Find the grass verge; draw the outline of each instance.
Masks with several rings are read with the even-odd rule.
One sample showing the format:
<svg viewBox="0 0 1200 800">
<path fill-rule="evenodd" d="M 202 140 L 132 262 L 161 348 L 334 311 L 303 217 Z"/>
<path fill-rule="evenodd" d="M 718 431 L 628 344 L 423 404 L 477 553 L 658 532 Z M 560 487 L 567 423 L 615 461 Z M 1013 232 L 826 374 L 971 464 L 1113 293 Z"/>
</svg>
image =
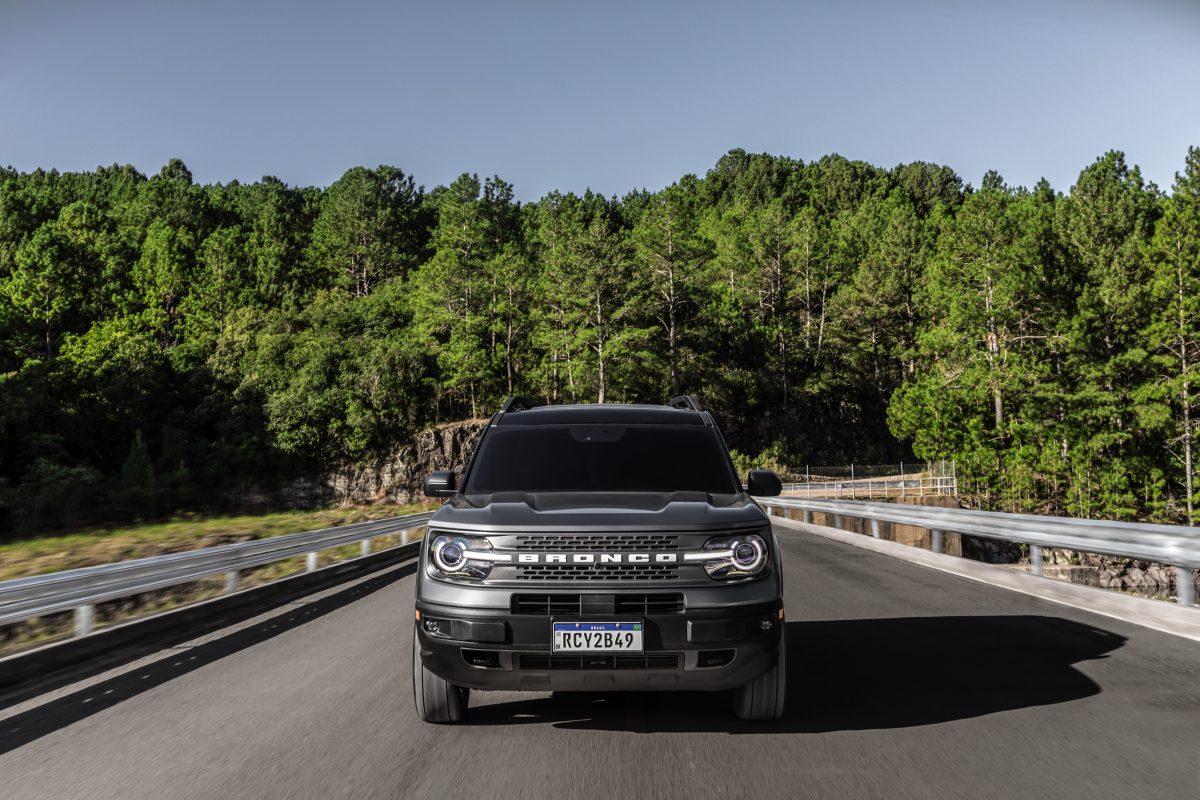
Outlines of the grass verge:
<svg viewBox="0 0 1200 800">
<path fill-rule="evenodd" d="M 273 513 L 264 515 L 177 519 L 164 523 L 33 538 L 0 545 L 0 581 L 107 563 L 314 530 L 432 510 L 430 505 L 388 506 L 375 505 Z M 220 595 L 224 590 L 224 576 L 218 576 L 96 605 L 95 614 L 96 628 L 147 616 Z M 69 637 L 74 629 L 72 612 L 63 612 L 0 626 L 0 657 Z M 242 571 L 239 588 L 249 588 L 305 571 L 305 559 L 302 555 Z M 319 568 L 361 555 L 358 543 L 322 551 L 318 555 Z M 373 553 L 402 544 L 400 534 L 389 534 L 372 539 Z"/>
<path fill-rule="evenodd" d="M 354 506 L 253 515 L 214 517 L 183 517 L 166 522 L 111 529 L 101 529 L 37 537 L 0 544 L 0 581 L 89 566 L 320 529 L 375 519 L 380 519 L 434 509 L 430 504 Z"/>
</svg>

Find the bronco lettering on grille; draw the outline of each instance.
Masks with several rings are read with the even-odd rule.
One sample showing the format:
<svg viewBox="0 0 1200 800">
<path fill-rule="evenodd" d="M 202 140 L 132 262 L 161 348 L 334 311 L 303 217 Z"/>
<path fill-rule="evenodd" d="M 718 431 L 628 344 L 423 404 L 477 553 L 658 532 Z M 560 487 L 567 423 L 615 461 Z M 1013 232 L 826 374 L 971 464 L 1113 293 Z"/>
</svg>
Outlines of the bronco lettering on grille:
<svg viewBox="0 0 1200 800">
<path fill-rule="evenodd" d="M 628 564 L 669 564 L 678 563 L 678 553 L 533 553 L 524 552 L 516 554 L 516 563 L 521 564 Z"/>
</svg>

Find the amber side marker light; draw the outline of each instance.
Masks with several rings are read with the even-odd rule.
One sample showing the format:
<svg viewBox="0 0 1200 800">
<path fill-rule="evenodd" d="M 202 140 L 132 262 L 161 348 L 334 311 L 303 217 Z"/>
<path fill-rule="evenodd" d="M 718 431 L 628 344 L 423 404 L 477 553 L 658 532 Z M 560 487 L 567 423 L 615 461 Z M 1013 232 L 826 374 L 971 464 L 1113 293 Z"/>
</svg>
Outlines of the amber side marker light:
<svg viewBox="0 0 1200 800">
<path fill-rule="evenodd" d="M 784 618 L 784 609 L 781 607 L 778 611 L 778 620 L 782 621 Z"/>
<path fill-rule="evenodd" d="M 421 619 L 421 613 L 419 609 L 415 610 L 415 620 L 419 622 Z"/>
</svg>

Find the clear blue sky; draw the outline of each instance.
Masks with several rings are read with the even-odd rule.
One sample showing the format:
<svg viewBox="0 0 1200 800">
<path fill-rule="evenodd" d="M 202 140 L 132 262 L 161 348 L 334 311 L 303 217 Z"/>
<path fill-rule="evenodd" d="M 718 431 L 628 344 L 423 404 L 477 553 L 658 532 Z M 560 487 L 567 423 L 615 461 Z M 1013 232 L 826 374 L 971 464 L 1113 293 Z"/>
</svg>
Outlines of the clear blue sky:
<svg viewBox="0 0 1200 800">
<path fill-rule="evenodd" d="M 829 2 L 423 2 L 228 2 L 0 0 L 0 164 L 78 170 L 117 162 L 153 173 L 172 156 L 183 158 L 199 181 L 253 180 L 270 173 L 292 184 L 328 184 L 351 165 L 395 164 L 430 188 L 466 171 L 503 176 L 526 201 L 553 189 L 619 194 L 636 187 L 659 188 L 690 172 L 702 174 L 726 151 L 736 147 L 812 160 L 832 151 L 885 166 L 919 159 L 948 164 L 976 186 L 986 169 L 996 168 L 1012 183 L 1030 184 L 1042 176 L 1067 191 L 1081 168 L 1109 148 L 1121 149 L 1164 189 L 1170 185 L 1189 144 L 1200 145 L 1200 3 L 1195 0 L 1052 0 Z"/>
</svg>

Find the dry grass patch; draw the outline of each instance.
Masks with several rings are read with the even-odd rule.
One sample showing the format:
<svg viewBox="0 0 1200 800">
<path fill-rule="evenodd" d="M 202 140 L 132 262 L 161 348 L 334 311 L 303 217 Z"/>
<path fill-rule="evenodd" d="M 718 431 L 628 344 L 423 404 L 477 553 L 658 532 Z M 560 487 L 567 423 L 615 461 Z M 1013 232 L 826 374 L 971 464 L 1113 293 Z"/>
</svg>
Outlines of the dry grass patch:
<svg viewBox="0 0 1200 800">
<path fill-rule="evenodd" d="M 0 545 L 0 581 L 69 569 L 314 530 L 432 510 L 428 505 L 406 506 L 362 506 L 248 516 L 179 519 L 169 522 L 112 530 L 101 530 L 37 538 Z M 224 576 L 218 576 L 96 605 L 95 622 L 97 628 L 137 619 L 215 597 L 224 592 Z M 0 656 L 70 637 L 73 631 L 73 614 L 69 611 L 0 626 Z M 238 587 L 247 589 L 306 571 L 306 556 L 297 556 L 242 571 Z M 356 543 L 319 552 L 318 568 L 360 556 L 360 545 Z M 401 533 L 380 536 L 372 540 L 372 553 L 401 545 Z M 416 541 L 419 533 L 410 531 L 410 541 Z"/>
<path fill-rule="evenodd" d="M 305 511 L 292 511 L 254 516 L 202 517 L 185 517 L 167 522 L 105 530 L 101 529 L 38 537 L 0 544 L 0 580 L 4 580 L 114 562 L 320 529 L 376 519 L 381 519 L 433 509 L 428 504 L 402 506 L 384 505 L 342 507 Z"/>
</svg>

